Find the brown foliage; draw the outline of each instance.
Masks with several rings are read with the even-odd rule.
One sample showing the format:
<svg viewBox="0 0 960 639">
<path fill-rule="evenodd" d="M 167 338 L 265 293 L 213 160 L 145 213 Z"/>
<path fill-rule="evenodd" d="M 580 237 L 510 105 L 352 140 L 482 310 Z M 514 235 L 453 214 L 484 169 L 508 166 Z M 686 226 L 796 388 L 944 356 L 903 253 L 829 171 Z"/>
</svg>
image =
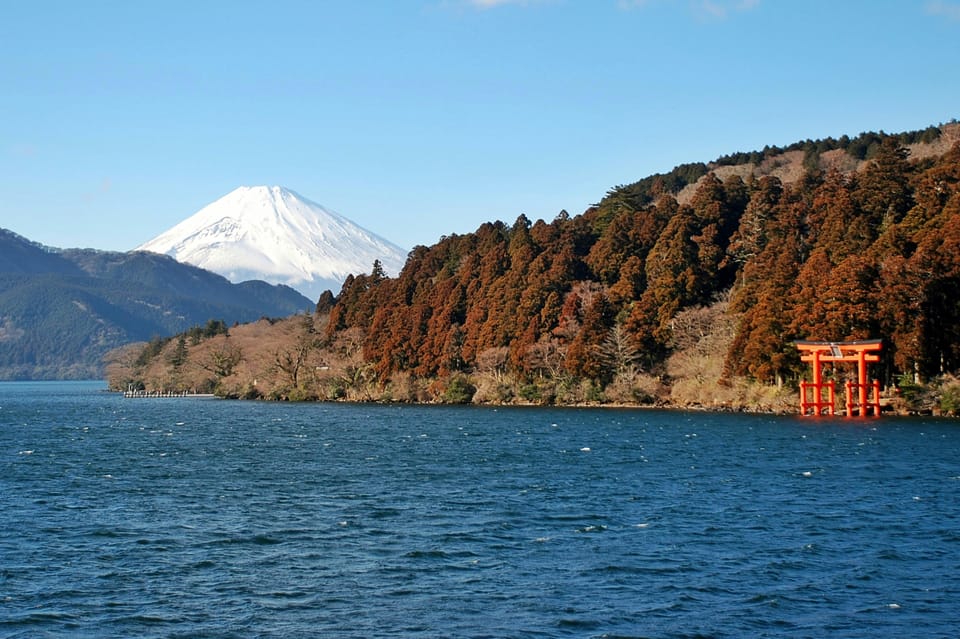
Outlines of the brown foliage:
<svg viewBox="0 0 960 639">
<path fill-rule="evenodd" d="M 884 366 L 887 376 L 912 369 L 927 375 L 960 370 L 960 194 L 960 143 L 942 155 L 917 162 L 891 141 L 857 172 L 813 169 L 792 179 L 729 171 L 704 176 L 681 205 L 661 187 L 656 204 L 620 190 L 579 216 L 560 215 L 551 223 L 519 216 L 513 224 L 486 223 L 471 234 L 444 237 L 432 247 L 416 246 L 398 278 L 387 278 L 380 272 L 348 277 L 327 316 L 248 325 L 192 346 L 170 341 L 147 365 L 137 364 L 131 353 L 117 354 L 111 365 L 112 379 L 162 386 L 216 387 L 236 396 L 351 398 L 389 397 L 395 401 L 442 400 L 452 387 L 445 379 L 476 388 L 475 401 L 597 401 L 606 386 L 618 398 L 634 393 L 639 370 L 689 379 L 727 379 L 744 375 L 766 383 L 796 378 L 802 370 L 791 340 L 885 337 Z M 710 366 L 694 373 L 693 353 Z"/>
</svg>

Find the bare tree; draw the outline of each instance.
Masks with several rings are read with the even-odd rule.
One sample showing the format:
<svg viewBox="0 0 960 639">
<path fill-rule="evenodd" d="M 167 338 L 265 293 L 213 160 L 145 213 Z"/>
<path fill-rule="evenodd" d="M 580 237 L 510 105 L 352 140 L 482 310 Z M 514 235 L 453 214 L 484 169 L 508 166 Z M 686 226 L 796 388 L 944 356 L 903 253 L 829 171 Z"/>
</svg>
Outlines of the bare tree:
<svg viewBox="0 0 960 639">
<path fill-rule="evenodd" d="M 214 374 L 217 378 L 221 378 L 230 376 L 242 359 L 242 349 L 229 341 L 229 338 L 224 338 L 221 344 L 212 348 L 208 353 L 207 357 L 197 363 L 203 369 Z"/>
<path fill-rule="evenodd" d="M 600 347 L 601 358 L 605 365 L 614 370 L 617 376 L 635 372 L 636 364 L 640 358 L 639 351 L 633 344 L 628 333 L 618 324 L 610 329 L 607 337 Z"/>
<path fill-rule="evenodd" d="M 525 355 L 525 365 L 529 370 L 539 372 L 542 377 L 545 373 L 552 378 L 559 379 L 566 375 L 564 364 L 566 356 L 566 347 L 556 339 L 542 340 L 529 346 Z"/>
<path fill-rule="evenodd" d="M 276 369 L 285 375 L 293 388 L 298 388 L 299 386 L 301 372 L 303 371 L 309 349 L 309 344 L 303 340 L 299 340 L 291 348 L 275 351 L 275 363 Z"/>
<path fill-rule="evenodd" d="M 505 372 L 509 354 L 509 348 L 505 347 L 496 347 L 486 349 L 478 354 L 476 358 L 478 372 L 491 373 L 495 380 L 500 382 Z"/>
</svg>

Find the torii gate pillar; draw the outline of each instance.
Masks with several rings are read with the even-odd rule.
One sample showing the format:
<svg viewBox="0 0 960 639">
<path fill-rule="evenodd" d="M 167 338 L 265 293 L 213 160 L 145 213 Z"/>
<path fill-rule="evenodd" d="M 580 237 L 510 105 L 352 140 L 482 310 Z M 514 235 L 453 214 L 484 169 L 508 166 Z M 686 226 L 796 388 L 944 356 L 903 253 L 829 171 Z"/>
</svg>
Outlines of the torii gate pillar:
<svg viewBox="0 0 960 639">
<path fill-rule="evenodd" d="M 858 372 L 857 382 L 847 382 L 845 386 L 846 406 L 847 417 L 857 414 L 862 417 L 872 410 L 874 416 L 880 416 L 879 393 L 879 381 L 867 382 L 867 363 L 879 362 L 879 356 L 873 353 L 882 349 L 882 339 L 844 342 L 825 342 L 800 340 L 793 342 L 802 353 L 801 360 L 812 364 L 812 382 L 800 381 L 800 410 L 802 415 L 834 415 L 835 397 L 835 385 L 833 381 L 823 383 L 822 378 L 822 363 L 827 362 L 857 362 Z M 827 398 L 823 397 L 827 390 Z"/>
</svg>

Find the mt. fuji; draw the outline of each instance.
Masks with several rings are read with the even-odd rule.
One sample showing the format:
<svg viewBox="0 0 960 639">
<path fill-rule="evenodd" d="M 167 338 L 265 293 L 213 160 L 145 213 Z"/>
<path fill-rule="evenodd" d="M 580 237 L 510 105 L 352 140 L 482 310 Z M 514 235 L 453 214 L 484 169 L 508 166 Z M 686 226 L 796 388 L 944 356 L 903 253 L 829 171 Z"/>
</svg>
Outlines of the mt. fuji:
<svg viewBox="0 0 960 639">
<path fill-rule="evenodd" d="M 254 279 L 291 286 L 316 302 L 322 292 L 329 289 L 336 295 L 348 274 L 370 273 L 375 260 L 379 260 L 385 272 L 392 276 L 398 274 L 406 261 L 406 251 L 343 217 L 281 186 L 239 187 L 136 249 L 169 255 L 177 260 L 215 272 L 235 283 Z"/>
</svg>

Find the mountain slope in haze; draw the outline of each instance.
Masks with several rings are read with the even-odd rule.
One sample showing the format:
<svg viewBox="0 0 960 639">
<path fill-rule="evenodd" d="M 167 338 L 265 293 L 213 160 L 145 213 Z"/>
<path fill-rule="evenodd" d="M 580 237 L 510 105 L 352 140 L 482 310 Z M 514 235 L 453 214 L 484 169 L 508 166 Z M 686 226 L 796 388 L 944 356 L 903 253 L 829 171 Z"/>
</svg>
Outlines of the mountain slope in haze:
<svg viewBox="0 0 960 639">
<path fill-rule="evenodd" d="M 227 325 L 254 320 L 264 316 L 279 317 L 310 310 L 314 303 L 291 288 L 256 282 L 232 284 L 223 277 L 163 256 L 145 252 L 119 253 L 82 249 L 59 250 L 43 246 L 0 228 L 0 379 L 74 379 L 102 377 L 102 355 L 122 344 L 175 334 L 214 319 L 223 320 Z"/>
<path fill-rule="evenodd" d="M 61 252 L 67 260 L 76 265 L 86 274 L 99 279 L 133 282 L 138 285 L 179 297 L 199 299 L 212 303 L 229 307 L 263 309 L 256 315 L 284 316 L 310 309 L 314 303 L 291 287 L 271 284 L 257 280 L 246 281 L 238 284 L 231 284 L 225 277 L 192 265 L 182 263 L 169 256 L 143 251 L 134 251 L 125 253 L 101 251 L 89 249 L 67 249 Z"/>
<path fill-rule="evenodd" d="M 65 275 L 79 275 L 83 272 L 77 265 L 64 258 L 59 252 L 27 239 L 9 230 L 0 228 L 0 273 L 17 273 L 24 274 L 57 273 Z"/>
<path fill-rule="evenodd" d="M 348 275 L 370 272 L 374 261 L 379 260 L 386 274 L 397 275 L 406 261 L 406 251 L 345 218 L 283 187 L 253 186 L 236 189 L 155 238 L 141 245 L 137 249 L 169 255 L 180 261 L 221 274 L 233 282 L 259 280 L 291 286 L 316 301 L 326 289 L 336 294 Z"/>
</svg>

